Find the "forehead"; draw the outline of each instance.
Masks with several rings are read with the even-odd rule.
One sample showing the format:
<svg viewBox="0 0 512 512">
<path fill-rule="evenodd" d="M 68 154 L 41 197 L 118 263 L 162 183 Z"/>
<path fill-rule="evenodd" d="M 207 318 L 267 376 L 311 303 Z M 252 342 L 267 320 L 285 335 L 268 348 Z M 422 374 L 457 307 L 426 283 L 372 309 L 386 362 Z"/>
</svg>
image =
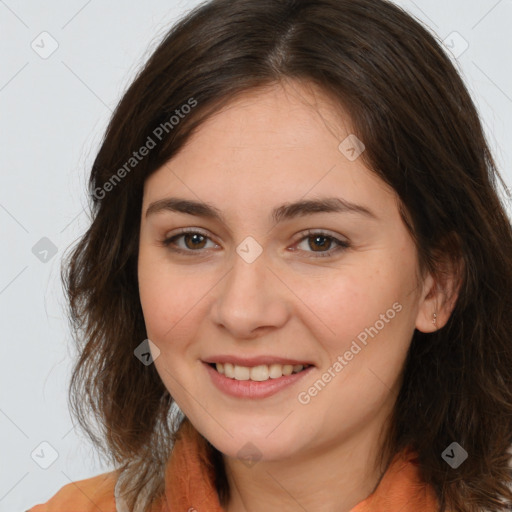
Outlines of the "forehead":
<svg viewBox="0 0 512 512">
<path fill-rule="evenodd" d="M 147 179 L 144 196 L 151 201 L 180 192 L 191 198 L 208 200 L 223 206 L 227 198 L 245 205 L 261 203 L 262 198 L 274 198 L 276 202 L 296 200 L 307 195 L 339 193 L 351 201 L 370 200 L 376 203 L 389 201 L 392 191 L 373 173 L 366 168 L 361 158 L 351 161 L 338 147 L 351 133 L 350 119 L 331 99 L 313 86 L 293 83 L 249 91 L 230 101 L 226 106 L 202 123 L 176 155 Z M 389 195 L 379 198 L 377 193 Z"/>
<path fill-rule="evenodd" d="M 273 85 L 246 91 L 234 98 L 225 106 L 205 121 L 195 139 L 199 141 L 213 138 L 222 139 L 223 144 L 240 149 L 257 146 L 274 147 L 282 149 L 309 146 L 318 143 L 317 137 L 324 138 L 326 129 L 336 139 L 351 132 L 351 124 L 349 116 L 342 107 L 313 84 L 297 82 L 280 82 Z M 223 138 L 229 132 L 230 139 Z"/>
</svg>

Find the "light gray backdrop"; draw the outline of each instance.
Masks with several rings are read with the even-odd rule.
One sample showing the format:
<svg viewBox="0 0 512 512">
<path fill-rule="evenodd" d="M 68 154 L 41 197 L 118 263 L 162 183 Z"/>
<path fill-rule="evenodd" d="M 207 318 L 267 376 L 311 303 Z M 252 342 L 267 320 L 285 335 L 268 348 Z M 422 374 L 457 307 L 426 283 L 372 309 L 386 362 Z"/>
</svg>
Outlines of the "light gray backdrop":
<svg viewBox="0 0 512 512">
<path fill-rule="evenodd" d="M 0 511 L 22 511 L 53 496 L 62 485 L 110 470 L 98 461 L 90 445 L 73 426 L 66 404 L 72 352 L 59 276 L 61 259 L 65 250 L 85 230 L 88 220 L 85 211 L 87 174 L 112 110 L 136 71 L 175 20 L 199 1 L 152 0 L 148 1 L 51 0 L 41 1 L 0 0 L 0 141 L 0 256 L 1 368 L 0 379 Z M 512 188 L 512 150 L 510 144 L 512 129 L 512 0 L 403 0 L 396 2 L 425 23 L 449 46 L 483 117 L 490 143 L 508 186 Z"/>
</svg>

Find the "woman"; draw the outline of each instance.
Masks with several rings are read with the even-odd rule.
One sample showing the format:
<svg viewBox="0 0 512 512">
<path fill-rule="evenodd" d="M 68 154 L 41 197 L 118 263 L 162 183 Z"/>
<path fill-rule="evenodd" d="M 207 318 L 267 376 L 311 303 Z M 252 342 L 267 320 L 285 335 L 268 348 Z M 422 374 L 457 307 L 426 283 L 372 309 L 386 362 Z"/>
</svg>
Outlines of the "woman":
<svg viewBox="0 0 512 512">
<path fill-rule="evenodd" d="M 65 277 L 81 355 L 72 378 L 70 397 L 76 418 L 117 470 L 63 487 L 48 503 L 31 511 L 293 511 L 503 511 L 512 503 L 509 445 L 512 440 L 512 229 L 496 190 L 497 171 L 472 100 L 450 60 L 429 32 L 394 4 L 381 0 L 214 0 L 192 11 L 170 31 L 123 97 L 111 121 L 92 170 L 93 223 L 70 256 Z M 98 433 L 89 421 L 91 409 L 101 428 Z"/>
</svg>

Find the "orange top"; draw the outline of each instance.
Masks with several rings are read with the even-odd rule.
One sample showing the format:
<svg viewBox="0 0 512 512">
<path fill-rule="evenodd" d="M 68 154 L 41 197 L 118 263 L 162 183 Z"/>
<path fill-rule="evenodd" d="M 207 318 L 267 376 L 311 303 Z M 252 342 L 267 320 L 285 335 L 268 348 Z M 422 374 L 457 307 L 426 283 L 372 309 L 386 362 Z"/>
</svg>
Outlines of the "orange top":
<svg viewBox="0 0 512 512">
<path fill-rule="evenodd" d="M 167 465 L 165 477 L 165 496 L 153 507 L 152 512 L 179 512 L 191 510 L 214 512 L 223 512 L 215 489 L 213 468 L 208 458 L 207 446 L 204 439 L 187 419 L 180 428 L 179 435 Z M 438 512 L 439 505 L 432 488 L 422 483 L 413 451 L 407 451 L 395 457 L 373 493 L 353 508 L 350 512 Z M 120 512 L 126 510 L 119 502 L 117 510 L 114 490 L 119 474 L 118 470 L 65 485 L 45 504 L 37 505 L 26 512 Z"/>
</svg>

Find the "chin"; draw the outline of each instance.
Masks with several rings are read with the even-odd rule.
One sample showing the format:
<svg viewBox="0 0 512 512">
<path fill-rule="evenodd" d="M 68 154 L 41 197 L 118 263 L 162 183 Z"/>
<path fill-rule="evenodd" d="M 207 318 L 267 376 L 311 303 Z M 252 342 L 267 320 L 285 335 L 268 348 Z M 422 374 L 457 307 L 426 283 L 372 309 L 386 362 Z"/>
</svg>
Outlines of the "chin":
<svg viewBox="0 0 512 512">
<path fill-rule="evenodd" d="M 251 417 L 243 420 L 238 419 L 231 421 L 229 419 L 221 420 L 222 428 L 210 418 L 202 418 L 198 421 L 191 420 L 198 430 L 216 449 L 227 457 L 251 461 L 269 461 L 285 459 L 302 449 L 306 440 L 304 436 L 305 432 L 303 426 L 299 428 L 294 424 L 284 425 L 289 419 L 270 417 L 264 419 L 260 416 L 256 424 Z"/>
</svg>

